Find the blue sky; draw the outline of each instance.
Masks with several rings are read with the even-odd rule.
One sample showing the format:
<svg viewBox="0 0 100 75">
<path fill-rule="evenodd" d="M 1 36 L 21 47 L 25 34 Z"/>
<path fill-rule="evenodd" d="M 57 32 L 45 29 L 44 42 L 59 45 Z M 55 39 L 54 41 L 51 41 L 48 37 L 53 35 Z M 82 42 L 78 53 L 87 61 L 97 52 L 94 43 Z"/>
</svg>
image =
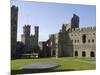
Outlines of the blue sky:
<svg viewBox="0 0 100 75">
<path fill-rule="evenodd" d="M 14 5 L 18 6 L 19 9 L 18 14 L 18 27 L 17 40 L 20 41 L 21 39 L 21 35 L 23 32 L 23 27 L 26 23 L 26 25 L 31 25 L 31 34 L 34 34 L 34 26 L 39 26 L 39 40 L 41 41 L 45 40 L 44 41 L 48 39 L 49 38 L 49 34 L 57 33 L 61 28 L 62 24 L 69 23 L 70 23 L 71 17 L 72 17 L 74 13 L 80 17 L 80 27 L 82 27 L 95 26 L 96 24 L 96 6 L 92 5 L 83 5 L 69 4 L 53 3 L 36 2 L 32 1 L 17 1 L 13 0 L 15 1 L 11 1 L 11 6 Z"/>
</svg>

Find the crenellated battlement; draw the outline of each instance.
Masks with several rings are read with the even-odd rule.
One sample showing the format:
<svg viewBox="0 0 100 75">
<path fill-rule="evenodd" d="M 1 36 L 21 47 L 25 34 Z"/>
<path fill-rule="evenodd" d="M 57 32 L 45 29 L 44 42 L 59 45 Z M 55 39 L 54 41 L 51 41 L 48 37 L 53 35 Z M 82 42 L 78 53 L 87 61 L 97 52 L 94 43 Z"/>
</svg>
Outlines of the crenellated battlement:
<svg viewBox="0 0 100 75">
<path fill-rule="evenodd" d="M 30 28 L 32 26 L 30 25 L 26 25 L 22 28 Z"/>
<path fill-rule="evenodd" d="M 31 25 L 25 25 L 23 28 L 23 32 L 24 34 L 29 36 L 30 34 Z"/>
<path fill-rule="evenodd" d="M 89 31 L 96 30 L 96 29 L 95 25 L 94 27 L 88 27 L 76 28 L 70 28 L 69 31 L 70 32 L 83 31 Z"/>
</svg>

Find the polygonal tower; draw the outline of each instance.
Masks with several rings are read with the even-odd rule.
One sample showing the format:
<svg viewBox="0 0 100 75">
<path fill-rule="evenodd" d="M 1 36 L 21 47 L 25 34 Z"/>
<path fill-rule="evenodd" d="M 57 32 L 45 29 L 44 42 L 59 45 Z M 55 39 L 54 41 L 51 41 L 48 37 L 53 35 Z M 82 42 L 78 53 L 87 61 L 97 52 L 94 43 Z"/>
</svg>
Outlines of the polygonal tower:
<svg viewBox="0 0 100 75">
<path fill-rule="evenodd" d="M 33 27 L 35 28 L 35 42 L 36 46 L 38 46 L 38 42 L 39 32 L 39 26 L 37 26 Z"/>
<path fill-rule="evenodd" d="M 23 34 L 21 36 L 21 40 L 24 44 L 26 46 L 25 50 L 26 48 L 26 52 L 28 52 L 30 48 L 30 25 L 25 25 L 23 28 Z"/>
<path fill-rule="evenodd" d="M 71 28 L 79 28 L 79 16 L 78 16 L 75 14 L 73 14 L 73 17 L 71 19 Z"/>
<path fill-rule="evenodd" d="M 17 25 L 18 21 L 17 23 L 18 19 L 18 7 L 17 7 L 13 5 L 11 8 L 11 57 L 15 57 L 16 55 L 16 49 L 17 35 Z"/>
<path fill-rule="evenodd" d="M 23 35 L 24 33 L 26 37 L 30 36 L 30 27 L 32 26 L 28 25 L 25 25 L 23 28 Z"/>
</svg>

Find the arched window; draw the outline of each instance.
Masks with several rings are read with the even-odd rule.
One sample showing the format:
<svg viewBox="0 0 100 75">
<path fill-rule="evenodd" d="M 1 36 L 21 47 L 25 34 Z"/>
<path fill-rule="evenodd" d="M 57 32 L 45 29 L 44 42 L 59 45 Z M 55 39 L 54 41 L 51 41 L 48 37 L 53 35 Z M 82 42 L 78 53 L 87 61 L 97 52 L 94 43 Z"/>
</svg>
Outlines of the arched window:
<svg viewBox="0 0 100 75">
<path fill-rule="evenodd" d="M 92 34 L 95 35 L 95 33 Z"/>
<path fill-rule="evenodd" d="M 85 33 L 82 37 L 82 42 L 85 43 L 86 43 L 86 37 Z"/>
<path fill-rule="evenodd" d="M 92 39 L 92 43 L 94 43 L 94 39 Z"/>
<path fill-rule="evenodd" d="M 90 43 L 90 40 L 88 40 L 88 43 Z"/>
<path fill-rule="evenodd" d="M 76 39 L 75 42 L 76 44 Z"/>
<path fill-rule="evenodd" d="M 84 51 L 82 51 L 82 56 L 85 57 L 86 56 L 86 52 Z"/>
<path fill-rule="evenodd" d="M 75 51 L 75 56 L 78 56 L 78 51 Z"/>
<path fill-rule="evenodd" d="M 79 43 L 79 40 L 76 41 Z"/>
<path fill-rule="evenodd" d="M 94 57 L 95 56 L 93 51 L 90 52 L 90 57 Z"/>
</svg>

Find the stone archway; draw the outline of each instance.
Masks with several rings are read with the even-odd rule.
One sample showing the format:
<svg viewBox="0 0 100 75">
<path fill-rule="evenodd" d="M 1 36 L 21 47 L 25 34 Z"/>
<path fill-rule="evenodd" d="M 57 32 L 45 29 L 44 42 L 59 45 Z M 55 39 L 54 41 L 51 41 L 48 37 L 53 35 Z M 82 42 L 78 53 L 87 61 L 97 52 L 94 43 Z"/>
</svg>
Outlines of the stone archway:
<svg viewBox="0 0 100 75">
<path fill-rule="evenodd" d="M 93 51 L 90 52 L 90 57 L 95 57 L 95 55 Z"/>
<path fill-rule="evenodd" d="M 75 56 L 78 56 L 78 51 L 75 51 Z"/>
<path fill-rule="evenodd" d="M 86 57 L 86 52 L 84 51 L 82 51 L 82 56 L 85 57 Z"/>
</svg>

